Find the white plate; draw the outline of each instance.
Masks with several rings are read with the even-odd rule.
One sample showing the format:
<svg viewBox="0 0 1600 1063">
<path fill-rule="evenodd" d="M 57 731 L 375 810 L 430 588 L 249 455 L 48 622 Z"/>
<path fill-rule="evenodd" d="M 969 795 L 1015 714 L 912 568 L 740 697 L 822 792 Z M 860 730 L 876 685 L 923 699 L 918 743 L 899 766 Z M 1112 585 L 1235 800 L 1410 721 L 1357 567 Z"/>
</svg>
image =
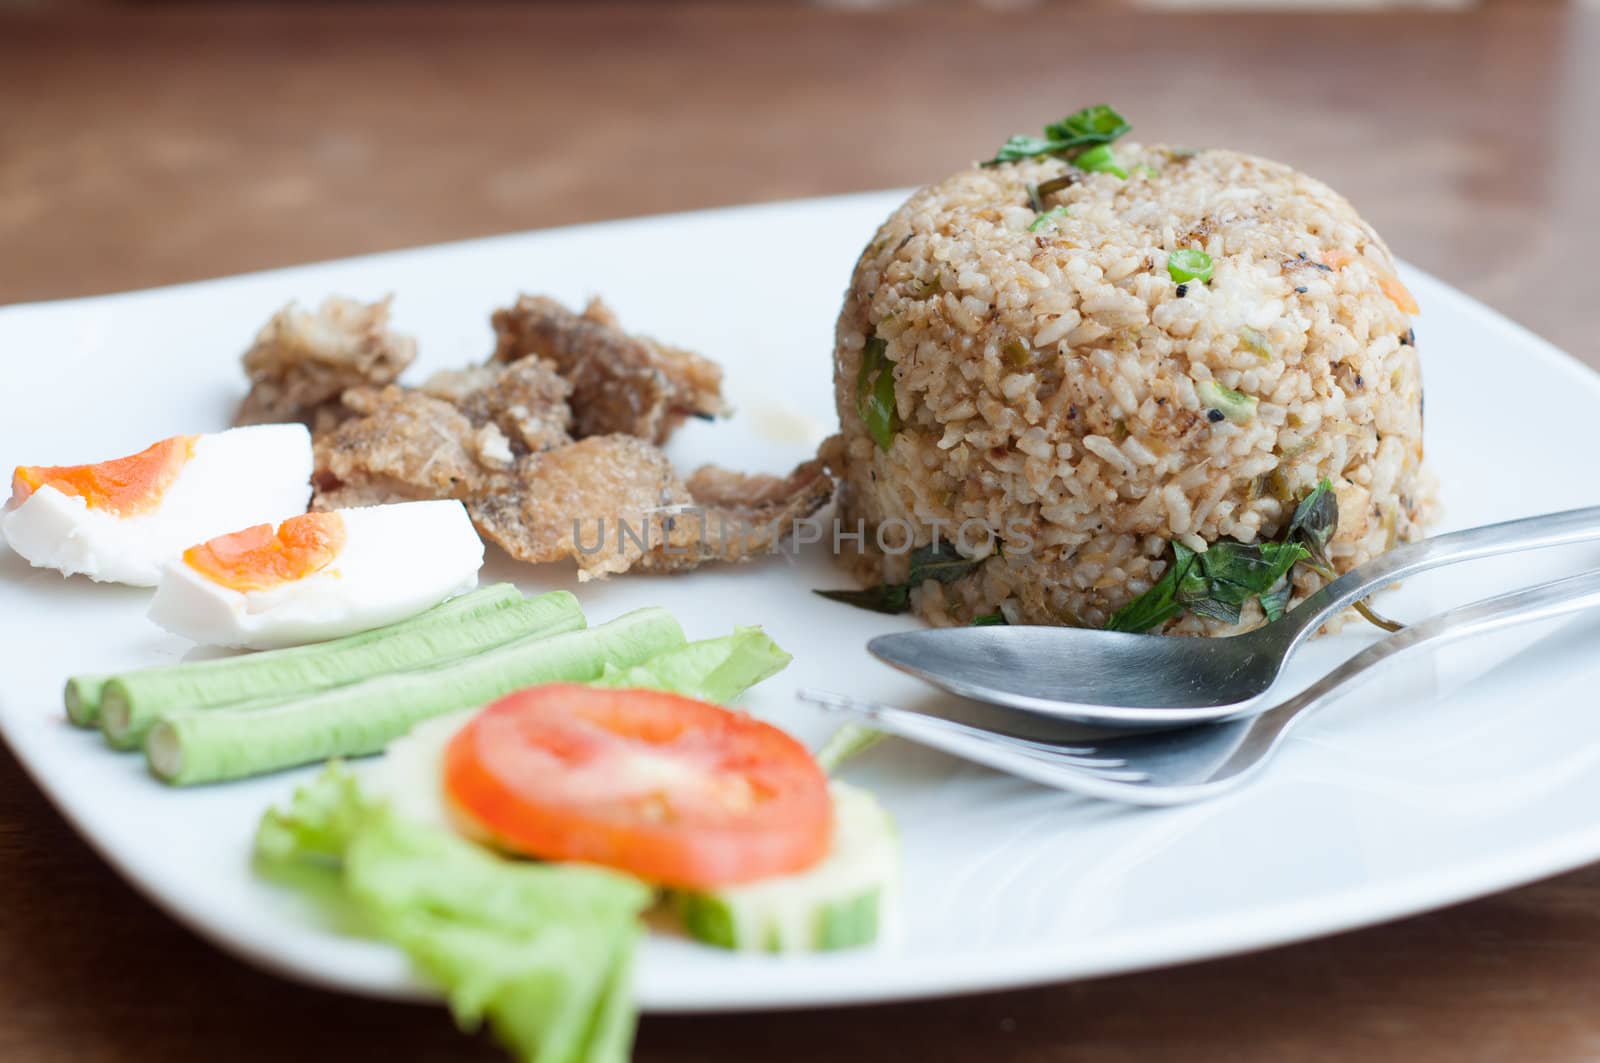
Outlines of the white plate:
<svg viewBox="0 0 1600 1063">
<path fill-rule="evenodd" d="M 668 938 L 650 940 L 637 973 L 638 997 L 648 1010 L 704 1010 L 885 1000 L 1097 975 L 1220 955 L 1376 922 L 1502 889 L 1600 858 L 1600 715 L 1597 711 L 1599 616 L 1464 644 L 1425 662 L 1407 662 L 1299 731 L 1266 779 L 1239 795 L 1198 807 L 1150 812 L 1089 803 L 903 745 L 885 746 L 846 771 L 880 792 L 902 825 L 906 870 L 904 926 L 898 945 L 818 958 L 737 957 Z M 830 366 L 832 323 L 855 255 L 898 197 L 878 194 L 624 222 L 451 245 L 162 290 L 0 310 L 6 408 L 0 416 L 0 464 L 94 460 L 134 450 L 161 436 L 223 427 L 243 388 L 237 357 L 261 322 L 289 298 L 397 293 L 396 324 L 421 338 L 420 372 L 482 359 L 490 346 L 489 311 L 525 289 L 576 301 L 601 291 L 626 323 L 719 358 L 740 413 L 729 425 L 690 424 L 672 447 L 675 458 L 778 471 L 807 456 L 831 423 Z M 292 978 L 381 997 L 426 995 L 396 952 L 321 928 L 293 896 L 254 879 L 247 863 L 252 827 L 263 808 L 286 797 L 305 772 L 192 791 L 169 791 L 145 776 L 139 757 L 118 755 L 64 722 L 58 692 L 67 674 L 174 660 L 188 647 L 144 620 L 145 593 L 37 572 L 0 549 L 0 729 L 23 763 L 88 841 L 154 902 L 220 946 Z M 1441 476 L 1450 528 L 1600 501 L 1591 455 L 1600 377 L 1442 283 L 1406 270 L 1421 305 L 1429 458 Z M 671 578 L 626 577 L 579 591 L 589 615 L 600 620 L 648 603 L 671 607 L 694 638 L 761 622 L 797 659 L 749 700 L 753 709 L 815 741 L 832 725 L 792 701 L 794 688 L 812 684 L 905 703 L 923 696 L 917 684 L 870 660 L 862 648 L 870 634 L 913 625 L 820 600 L 809 589 L 848 582 L 815 546 L 801 556 Z M 1385 600 L 1402 618 L 1594 561 L 1596 551 L 1578 549 L 1475 564 L 1418 580 Z M 1314 643 L 1296 663 L 1294 686 L 1370 638 L 1358 631 Z M 517 567 L 498 557 L 485 578 L 514 578 L 528 591 L 573 584 L 566 569 Z"/>
</svg>

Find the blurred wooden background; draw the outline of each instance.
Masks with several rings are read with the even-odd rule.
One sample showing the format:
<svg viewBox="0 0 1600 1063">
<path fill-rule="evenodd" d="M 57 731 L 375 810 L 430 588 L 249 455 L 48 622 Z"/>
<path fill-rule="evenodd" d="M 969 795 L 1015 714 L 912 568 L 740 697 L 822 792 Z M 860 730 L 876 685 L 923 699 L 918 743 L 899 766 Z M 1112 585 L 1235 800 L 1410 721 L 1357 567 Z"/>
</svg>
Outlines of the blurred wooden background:
<svg viewBox="0 0 1600 1063">
<path fill-rule="evenodd" d="M 1572 311 L 1590 299 L 1586 263 L 1600 216 L 1590 185 L 1596 154 L 1597 18 L 1563 4 L 1501 5 L 1463 14 L 1229 15 L 1082 13 L 1071 3 L 1000 13 L 962 4 L 850 13 L 783 3 L 684 5 L 658 2 L 627 5 L 173 7 L 150 11 L 11 16 L 0 28 L 0 303 L 152 285 L 376 250 L 617 216 L 924 183 L 1088 100 L 1111 100 L 1133 114 L 1138 139 L 1233 146 L 1293 163 L 1341 189 L 1403 255 L 1583 356 L 1593 341 Z"/>
<path fill-rule="evenodd" d="M 861 11 L 798 3 L 577 5 L 143 5 L 132 13 L 76 3 L 57 12 L 0 13 L 0 303 L 81 295 L 453 239 L 611 217 L 913 184 L 938 178 L 1018 133 L 1091 101 L 1112 101 L 1133 117 L 1138 139 L 1234 146 L 1292 162 L 1347 194 L 1399 252 L 1597 365 L 1593 291 L 1600 209 L 1592 189 L 1600 158 L 1600 18 L 1577 3 L 1486 1 L 1466 11 L 1347 14 L 1145 14 L 1126 4 L 930 4 Z M 1600 867 L 1445 912 L 1251 957 L 1096 982 L 956 1001 L 817 1013 L 645 1020 L 639 1057 L 644 1061 L 1015 1060 L 1038 1063 L 1152 1060 L 1575 1060 L 1600 1058 Z M 281 983 L 205 946 L 124 886 L 51 810 L 7 753 L 0 757 L 0 1060 L 55 1063 L 499 1058 L 486 1042 L 458 1038 L 442 1011 L 363 1002 Z M 18 402 L 28 361 L 50 351 L 0 351 L 0 396 Z"/>
<path fill-rule="evenodd" d="M 1581 3 L 1585 0 L 725 0 L 734 3 L 802 6 L 854 10 L 947 6 L 972 6 L 998 10 L 1031 8 L 1052 5 L 1086 9 L 1170 11 L 1175 10 L 1279 12 L 1288 11 L 1390 11 L 1404 9 L 1465 10 L 1480 7 L 1535 3 L 1558 4 Z M 221 6 L 231 3 L 258 6 L 337 6 L 338 0 L 147 0 L 0 0 L 0 7 L 59 10 L 75 8 L 147 7 L 164 5 Z M 584 5 L 591 0 L 504 0 L 505 6 Z M 426 6 L 428 0 L 344 0 L 345 5 Z M 449 6 L 452 0 L 431 0 L 432 6 Z M 681 0 L 654 0 L 663 4 L 677 3 Z"/>
</svg>

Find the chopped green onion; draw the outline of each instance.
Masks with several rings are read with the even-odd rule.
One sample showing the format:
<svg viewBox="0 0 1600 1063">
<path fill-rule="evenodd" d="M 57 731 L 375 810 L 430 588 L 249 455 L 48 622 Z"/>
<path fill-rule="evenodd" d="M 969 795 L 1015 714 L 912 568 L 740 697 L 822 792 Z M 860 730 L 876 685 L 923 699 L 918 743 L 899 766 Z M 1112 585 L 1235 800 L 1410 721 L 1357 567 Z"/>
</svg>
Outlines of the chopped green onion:
<svg viewBox="0 0 1600 1063">
<path fill-rule="evenodd" d="M 1054 228 L 1060 220 L 1069 216 L 1069 212 L 1067 206 L 1058 206 L 1042 213 L 1029 225 L 1028 231 L 1036 232 L 1047 225 Z"/>
<path fill-rule="evenodd" d="M 1207 380 L 1196 384 L 1196 392 L 1202 403 L 1216 415 L 1212 420 L 1226 419 L 1235 424 L 1244 424 L 1253 420 L 1258 403 L 1258 399 L 1222 385 L 1214 380 Z"/>
<path fill-rule="evenodd" d="M 1168 271 L 1173 280 L 1179 283 L 1195 281 L 1202 283 L 1208 282 L 1212 278 L 1214 269 L 1213 261 L 1210 255 L 1202 250 L 1186 248 L 1173 251 L 1168 257 Z"/>
<path fill-rule="evenodd" d="M 1267 336 L 1258 330 L 1245 325 L 1238 331 L 1240 345 L 1245 349 L 1255 354 L 1264 361 L 1270 361 L 1272 356 L 1272 350 Z"/>
<path fill-rule="evenodd" d="M 1124 180 L 1128 179 L 1128 172 L 1118 164 L 1110 146 L 1106 144 L 1101 144 L 1080 153 L 1073 160 L 1074 164 L 1085 171 L 1111 173 Z"/>
<path fill-rule="evenodd" d="M 1134 168 L 1135 170 L 1148 178 L 1153 179 L 1159 176 L 1159 172 L 1152 166 L 1148 164 L 1140 164 Z"/>
</svg>

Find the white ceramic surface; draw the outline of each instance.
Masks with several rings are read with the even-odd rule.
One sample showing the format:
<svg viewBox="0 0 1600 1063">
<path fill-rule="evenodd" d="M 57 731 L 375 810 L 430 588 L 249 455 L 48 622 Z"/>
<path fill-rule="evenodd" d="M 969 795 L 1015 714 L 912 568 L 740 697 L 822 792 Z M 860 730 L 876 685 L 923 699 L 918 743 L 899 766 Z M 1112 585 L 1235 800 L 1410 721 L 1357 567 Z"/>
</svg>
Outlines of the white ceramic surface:
<svg viewBox="0 0 1600 1063">
<path fill-rule="evenodd" d="M 1301 730 L 1261 784 L 1213 804 L 1154 812 L 1089 803 L 903 745 L 886 745 L 845 769 L 848 777 L 877 789 L 900 821 L 905 847 L 905 913 L 898 945 L 816 958 L 737 957 L 663 937 L 649 941 L 637 975 L 639 999 L 650 1010 L 701 1010 L 866 1002 L 1089 976 L 1221 955 L 1373 923 L 1505 888 L 1600 858 L 1600 615 L 1463 644 L 1427 661 L 1405 662 Z M 132 451 L 162 436 L 221 428 L 244 389 L 236 358 L 261 323 L 286 300 L 397 293 L 395 325 L 420 337 L 420 374 L 481 359 L 490 348 L 489 312 L 525 289 L 576 301 L 600 291 L 628 324 L 720 359 L 739 413 L 729 424 L 690 424 L 670 449 L 683 465 L 705 460 L 776 472 L 809 455 L 831 424 L 831 327 L 854 257 L 898 197 L 879 194 L 605 224 L 418 250 L 153 291 L 0 310 L 0 465 L 94 460 Z M 290 895 L 252 878 L 247 859 L 252 826 L 265 805 L 285 799 L 304 772 L 179 793 L 147 778 L 138 757 L 117 755 L 64 721 L 59 691 L 67 674 L 176 660 L 190 647 L 144 620 L 148 592 L 60 579 L 0 548 L 0 731 L 39 784 L 102 855 L 154 902 L 223 948 L 295 979 L 383 997 L 428 995 L 394 951 L 336 935 Z M 1600 501 L 1591 455 L 1600 405 L 1600 377 L 1461 294 L 1414 270 L 1404 274 L 1425 310 L 1417 330 L 1426 370 L 1428 457 L 1442 478 L 1448 528 Z M 869 635 L 912 624 L 826 602 L 808 591 L 848 583 L 821 549 L 683 577 L 630 577 L 578 589 L 589 616 L 601 620 L 646 603 L 670 606 L 694 638 L 761 622 L 797 659 L 748 699 L 752 709 L 815 741 L 833 725 L 792 701 L 796 686 L 816 685 L 909 704 L 924 696 L 917 684 L 870 660 L 862 648 Z M 1403 618 L 1596 561 L 1589 548 L 1486 562 L 1425 577 L 1384 597 L 1384 609 Z M 1372 636 L 1358 629 L 1311 645 L 1286 683 L 1294 688 Z M 484 577 L 515 579 L 528 591 L 576 584 L 563 567 L 520 568 L 494 552 Z"/>
</svg>

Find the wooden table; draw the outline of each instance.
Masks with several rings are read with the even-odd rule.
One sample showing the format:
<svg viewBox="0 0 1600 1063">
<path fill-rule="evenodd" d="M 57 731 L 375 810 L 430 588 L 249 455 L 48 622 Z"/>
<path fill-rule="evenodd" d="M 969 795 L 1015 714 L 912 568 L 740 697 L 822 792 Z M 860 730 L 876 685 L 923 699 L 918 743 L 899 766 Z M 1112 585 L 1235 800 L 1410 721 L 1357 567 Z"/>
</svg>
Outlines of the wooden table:
<svg viewBox="0 0 1600 1063">
<path fill-rule="evenodd" d="M 916 183 L 948 172 L 1003 138 L 1090 101 L 1117 102 L 1150 140 L 1238 146 L 1293 162 L 1346 192 L 1402 255 L 1489 302 L 1593 364 L 1600 210 L 1591 191 L 1600 107 L 1600 20 L 1543 4 L 1463 15 L 1164 18 L 1054 7 L 997 15 L 944 6 L 867 15 L 787 6 L 680 8 L 660 4 L 611 9 L 177 11 L 143 16 L 0 17 L 0 302 L 86 294 L 490 233 L 625 215 Z M 1600 867 L 1444 912 L 1250 957 L 1095 982 L 944 1002 L 816 1013 L 644 1020 L 640 1060 L 985 1060 L 1588 1059 L 1600 1055 Z M 488 1042 L 459 1038 L 441 1010 L 357 1001 L 276 981 L 205 946 L 122 885 L 46 804 L 7 753 L 0 758 L 0 1059 L 41 1062 L 499 1058 Z M 0 351 L 4 401 L 25 395 L 26 360 L 49 352 Z"/>
</svg>

